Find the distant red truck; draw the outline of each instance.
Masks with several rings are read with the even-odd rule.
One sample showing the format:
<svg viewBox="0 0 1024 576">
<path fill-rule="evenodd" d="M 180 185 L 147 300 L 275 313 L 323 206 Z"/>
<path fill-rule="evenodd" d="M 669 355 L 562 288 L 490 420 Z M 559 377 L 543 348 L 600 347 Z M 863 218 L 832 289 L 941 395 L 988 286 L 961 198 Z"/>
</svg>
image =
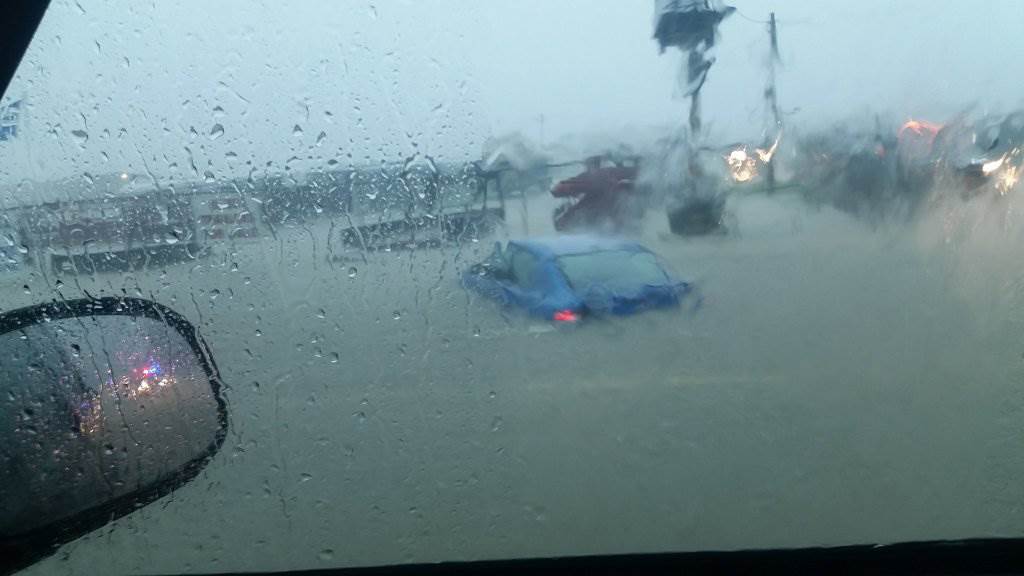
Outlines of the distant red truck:
<svg viewBox="0 0 1024 576">
<path fill-rule="evenodd" d="M 585 170 L 581 173 L 558 183 L 550 192 L 555 197 L 567 200 L 554 211 L 554 224 L 557 231 L 592 229 L 606 229 L 610 231 L 621 231 L 639 220 L 643 212 L 643 205 L 638 200 L 636 182 L 638 171 L 637 158 L 611 160 L 605 156 L 592 156 L 585 161 Z"/>
</svg>

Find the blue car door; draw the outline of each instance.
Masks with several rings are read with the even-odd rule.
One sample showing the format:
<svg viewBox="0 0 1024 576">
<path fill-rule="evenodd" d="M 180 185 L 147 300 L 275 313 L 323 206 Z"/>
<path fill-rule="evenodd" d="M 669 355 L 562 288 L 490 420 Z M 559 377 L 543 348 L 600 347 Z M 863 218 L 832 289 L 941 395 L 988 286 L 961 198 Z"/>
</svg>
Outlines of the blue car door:
<svg viewBox="0 0 1024 576">
<path fill-rule="evenodd" d="M 508 251 L 509 261 L 511 269 L 511 279 L 501 283 L 505 293 L 505 300 L 508 304 L 534 312 L 543 299 L 543 295 L 538 288 L 537 276 L 538 260 L 532 253 L 510 244 Z"/>
</svg>

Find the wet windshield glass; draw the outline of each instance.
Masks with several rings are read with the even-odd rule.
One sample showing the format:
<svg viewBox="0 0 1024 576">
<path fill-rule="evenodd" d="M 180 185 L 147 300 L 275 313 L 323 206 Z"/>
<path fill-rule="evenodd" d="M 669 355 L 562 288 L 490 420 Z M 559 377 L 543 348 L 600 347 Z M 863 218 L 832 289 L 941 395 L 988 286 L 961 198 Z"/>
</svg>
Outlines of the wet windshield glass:
<svg viewBox="0 0 1024 576">
<path fill-rule="evenodd" d="M 596 288 L 607 289 L 614 293 L 636 292 L 647 286 L 663 286 L 669 281 L 652 253 L 615 250 L 561 256 L 557 258 L 558 265 L 573 288 L 582 294 Z"/>
<path fill-rule="evenodd" d="M 191 483 L 59 549 L 29 572 L 117 574 L 285 570 L 525 557 L 816 546 L 1024 535 L 1024 211 L 1024 132 L 1018 57 L 1024 53 L 1024 2 L 676 0 L 421 0 L 159 2 L 54 0 L 0 105 L 0 310 L 78 298 L 127 296 L 156 301 L 197 327 L 220 371 L 231 424 L 222 449 Z M 690 292 L 647 291 L 633 299 L 574 294 L 516 246 L 563 256 L 558 263 L 574 286 L 632 287 L 665 282 L 657 263 Z M 1 411 L 25 422 L 26 408 L 0 391 Z M 655 256 L 593 249 L 638 244 Z"/>
</svg>

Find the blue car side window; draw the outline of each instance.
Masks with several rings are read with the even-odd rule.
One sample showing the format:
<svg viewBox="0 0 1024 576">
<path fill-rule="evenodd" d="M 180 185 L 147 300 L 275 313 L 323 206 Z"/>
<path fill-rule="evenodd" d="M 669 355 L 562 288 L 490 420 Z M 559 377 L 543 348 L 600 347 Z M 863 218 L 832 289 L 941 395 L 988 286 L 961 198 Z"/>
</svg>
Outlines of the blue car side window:
<svg viewBox="0 0 1024 576">
<path fill-rule="evenodd" d="M 518 285 L 523 288 L 527 288 L 533 286 L 536 265 L 536 261 L 532 254 L 523 250 L 510 245 L 510 260 L 513 278 Z"/>
</svg>

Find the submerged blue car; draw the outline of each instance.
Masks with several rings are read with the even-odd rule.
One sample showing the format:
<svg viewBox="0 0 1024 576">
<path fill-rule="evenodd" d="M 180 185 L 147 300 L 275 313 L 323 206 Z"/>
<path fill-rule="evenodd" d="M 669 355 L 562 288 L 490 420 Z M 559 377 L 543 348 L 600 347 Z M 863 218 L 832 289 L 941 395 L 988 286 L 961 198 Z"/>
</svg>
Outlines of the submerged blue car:
<svg viewBox="0 0 1024 576">
<path fill-rule="evenodd" d="M 462 278 L 464 286 L 507 305 L 523 309 L 531 315 L 558 322 L 576 322 L 588 315 L 614 314 L 619 315 L 632 314 L 646 309 L 678 306 L 682 297 L 691 291 L 690 284 L 674 279 L 662 266 L 655 254 L 636 242 L 590 236 L 562 236 L 546 239 L 533 239 L 510 241 L 504 251 L 497 242 L 494 253 L 485 261 L 470 267 Z"/>
</svg>

